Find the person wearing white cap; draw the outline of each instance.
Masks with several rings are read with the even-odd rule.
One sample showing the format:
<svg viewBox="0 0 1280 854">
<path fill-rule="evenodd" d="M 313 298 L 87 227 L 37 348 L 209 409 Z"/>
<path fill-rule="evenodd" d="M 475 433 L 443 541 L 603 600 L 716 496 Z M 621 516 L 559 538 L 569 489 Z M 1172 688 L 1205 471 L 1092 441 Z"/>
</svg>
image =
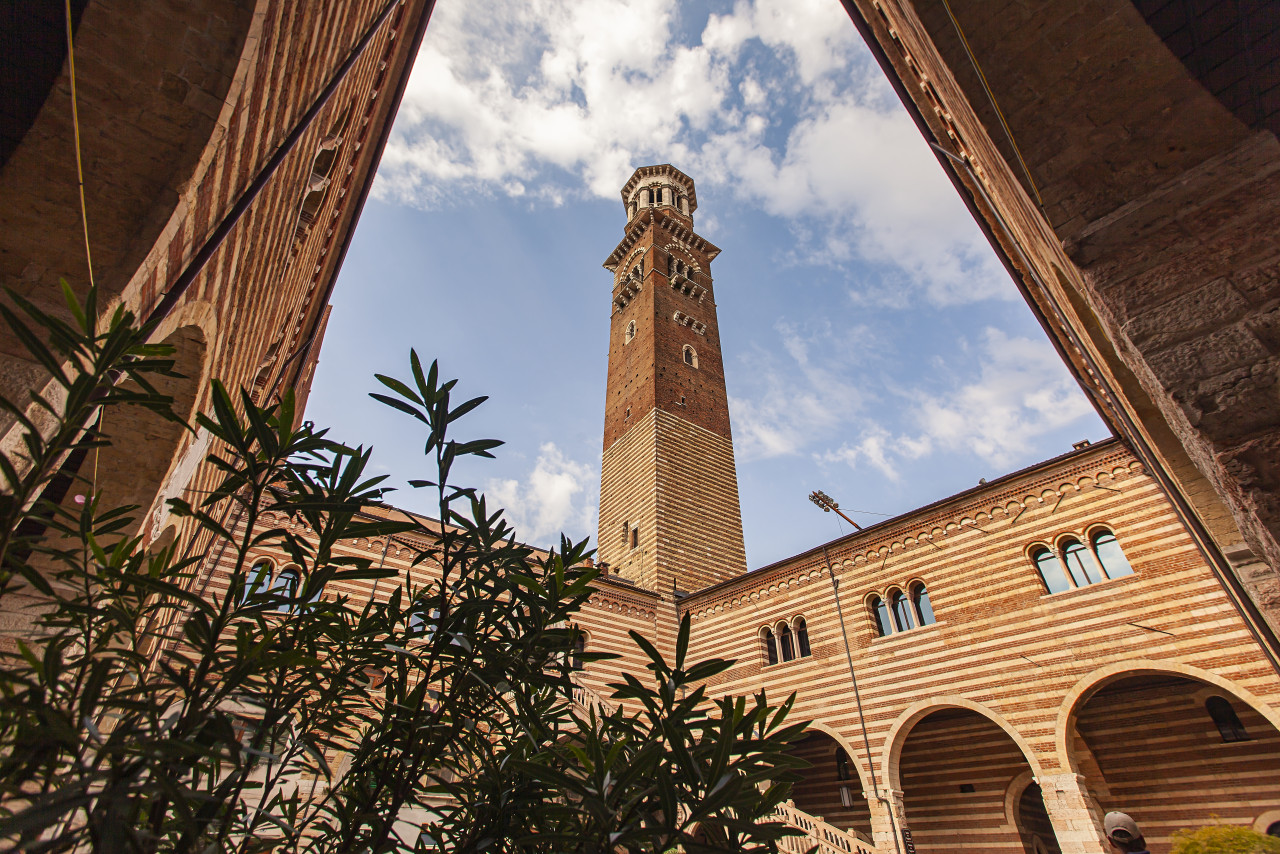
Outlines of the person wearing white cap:
<svg viewBox="0 0 1280 854">
<path fill-rule="evenodd" d="M 1107 840 L 1112 850 L 1121 854 L 1149 854 L 1145 841 L 1137 824 L 1129 815 L 1115 810 L 1106 814 L 1104 821 L 1104 827 Z"/>
</svg>

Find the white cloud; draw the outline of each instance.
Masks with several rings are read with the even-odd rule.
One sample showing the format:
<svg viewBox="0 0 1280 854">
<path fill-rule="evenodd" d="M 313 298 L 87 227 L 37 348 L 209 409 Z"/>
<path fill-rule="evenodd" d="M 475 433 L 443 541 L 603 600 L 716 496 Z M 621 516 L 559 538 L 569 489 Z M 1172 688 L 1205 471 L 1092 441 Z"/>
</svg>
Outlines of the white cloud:
<svg viewBox="0 0 1280 854">
<path fill-rule="evenodd" d="M 595 535 L 597 504 L 598 473 L 590 466 L 567 458 L 553 442 L 542 444 L 533 470 L 524 481 L 513 479 L 495 479 L 487 482 L 484 491 L 491 506 L 505 507 L 507 520 L 514 526 L 518 539 L 526 543 L 547 545 L 562 532 L 574 539 Z"/>
<path fill-rule="evenodd" d="M 838 336 L 828 322 L 805 328 L 781 321 L 775 327 L 790 361 L 784 361 L 763 348 L 755 348 L 741 374 L 749 383 L 750 397 L 731 396 L 729 401 L 736 455 L 742 461 L 797 454 L 812 442 L 828 434 L 850 419 L 861 406 L 862 396 L 857 387 L 828 365 L 849 363 L 847 358 L 831 358 L 830 351 L 847 346 L 845 342 L 869 340 L 869 331 L 864 328 L 847 330 Z M 813 358 L 811 351 L 817 347 L 823 351 L 821 358 Z"/>
<path fill-rule="evenodd" d="M 901 394 L 908 401 L 906 417 L 917 429 L 893 436 L 882 426 L 872 422 L 863 427 L 859 440 L 818 456 L 824 462 L 844 462 L 856 469 L 864 461 L 895 481 L 899 463 L 941 453 L 974 455 L 997 468 L 1005 468 L 1030 454 L 1043 434 L 1065 426 L 1091 413 L 1091 406 L 1048 342 L 1007 334 L 991 326 L 983 331 L 979 357 L 982 368 L 977 379 L 944 396 L 934 396 L 932 390 L 919 385 Z"/>
<path fill-rule="evenodd" d="M 555 204 L 578 195 L 613 199 L 633 168 L 646 162 L 673 162 L 690 172 L 703 188 L 712 185 L 791 222 L 798 241 L 792 262 L 841 266 L 859 260 L 877 272 L 860 275 L 850 294 L 860 304 L 902 306 L 920 298 L 939 306 L 1014 295 L 1001 269 L 929 150 L 868 58 L 842 8 L 830 0 L 739 0 L 728 15 L 710 15 L 699 37 L 683 36 L 681 13 L 693 14 L 673 0 L 537 0 L 521 4 L 440 0 L 380 169 L 376 192 L 385 198 L 427 207 L 441 206 L 466 194 L 496 194 Z"/>
</svg>

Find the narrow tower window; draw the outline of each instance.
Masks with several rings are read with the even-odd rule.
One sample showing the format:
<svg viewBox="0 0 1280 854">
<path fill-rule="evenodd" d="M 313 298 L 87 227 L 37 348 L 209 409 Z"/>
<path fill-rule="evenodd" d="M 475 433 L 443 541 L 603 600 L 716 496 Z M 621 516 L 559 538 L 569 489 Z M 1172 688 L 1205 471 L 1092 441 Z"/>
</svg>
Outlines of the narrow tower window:
<svg viewBox="0 0 1280 854">
<path fill-rule="evenodd" d="M 803 657 L 809 656 L 811 652 L 806 622 L 803 617 L 797 617 L 794 622 L 794 627 L 798 656 Z"/>
<path fill-rule="evenodd" d="M 1208 698 L 1205 703 L 1205 708 L 1219 731 L 1223 742 L 1228 743 L 1250 740 L 1243 724 L 1229 702 L 1224 697 L 1214 695 Z"/>
<path fill-rule="evenodd" d="M 922 582 L 918 582 L 911 587 L 911 600 L 917 624 L 921 626 L 930 625 L 937 621 L 934 614 L 926 587 Z"/>
<path fill-rule="evenodd" d="M 795 656 L 793 640 L 793 635 L 790 627 L 785 622 L 779 626 L 779 638 L 781 650 L 781 657 L 784 662 L 793 660 Z"/>
<path fill-rule="evenodd" d="M 1083 587 L 1104 580 L 1093 554 L 1079 540 L 1072 538 L 1064 540 L 1061 544 L 1066 563 L 1073 580 L 1078 587 Z"/>
<path fill-rule="evenodd" d="M 1092 534 L 1090 540 L 1094 551 L 1104 571 L 1109 578 L 1115 578 L 1127 575 L 1133 574 L 1133 570 L 1115 536 L 1111 531 L 1104 529 L 1099 529 Z"/>
<path fill-rule="evenodd" d="M 895 590 L 890 593 L 890 605 L 897 631 L 907 631 L 913 627 L 906 598 L 900 590 Z"/>
<path fill-rule="evenodd" d="M 630 538 L 630 527 L 629 522 L 624 521 L 622 527 L 622 539 L 624 547 L 628 545 Z"/>
<path fill-rule="evenodd" d="M 778 663 L 778 657 L 774 634 L 772 629 L 766 627 L 763 631 L 761 637 L 766 664 L 773 665 Z"/>
<path fill-rule="evenodd" d="M 625 336 L 625 342 L 629 343 L 634 339 L 636 332 L 636 322 L 633 320 L 627 324 Z"/>
<path fill-rule="evenodd" d="M 883 599 L 878 596 L 873 596 L 868 603 L 875 625 L 878 636 L 887 636 L 892 633 L 892 625 L 889 610 Z"/>
<path fill-rule="evenodd" d="M 240 600 L 242 604 L 253 594 L 261 592 L 267 588 L 271 580 L 272 564 L 268 561 L 263 560 L 254 564 L 247 577 L 242 591 Z"/>
<path fill-rule="evenodd" d="M 637 549 L 639 542 L 638 538 L 639 532 L 638 526 L 631 528 L 630 537 L 630 549 Z"/>
<path fill-rule="evenodd" d="M 683 360 L 685 364 L 696 368 L 698 367 L 697 354 L 693 347 L 686 344 L 683 349 Z"/>
<path fill-rule="evenodd" d="M 1035 564 L 1047 591 L 1051 594 L 1067 590 L 1072 587 L 1060 560 L 1053 551 L 1043 546 L 1039 546 L 1031 552 L 1031 557 Z"/>
</svg>

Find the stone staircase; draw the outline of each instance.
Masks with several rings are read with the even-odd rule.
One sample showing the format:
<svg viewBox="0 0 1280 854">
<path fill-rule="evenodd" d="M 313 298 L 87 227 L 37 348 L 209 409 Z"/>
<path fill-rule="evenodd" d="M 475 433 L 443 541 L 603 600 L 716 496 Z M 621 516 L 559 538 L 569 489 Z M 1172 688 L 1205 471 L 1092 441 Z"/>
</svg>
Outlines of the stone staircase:
<svg viewBox="0 0 1280 854">
<path fill-rule="evenodd" d="M 836 827 L 795 807 L 793 802 L 787 801 L 777 806 L 775 817 L 778 821 L 805 832 L 804 836 L 787 837 L 779 842 L 779 851 L 789 854 L 804 854 L 812 849 L 819 854 L 885 854 L 881 850 L 862 840 L 853 834 Z"/>
</svg>

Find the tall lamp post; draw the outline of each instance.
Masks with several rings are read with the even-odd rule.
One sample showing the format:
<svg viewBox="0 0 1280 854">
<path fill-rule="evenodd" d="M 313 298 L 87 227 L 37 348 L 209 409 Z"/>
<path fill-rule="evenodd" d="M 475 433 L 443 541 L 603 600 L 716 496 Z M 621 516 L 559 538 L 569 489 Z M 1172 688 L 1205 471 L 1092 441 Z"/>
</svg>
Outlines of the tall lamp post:
<svg viewBox="0 0 1280 854">
<path fill-rule="evenodd" d="M 823 552 L 833 592 L 833 598 L 841 631 L 849 673 L 854 692 L 860 728 L 868 761 L 868 767 L 874 798 L 885 806 L 889 818 L 896 852 L 903 854 L 891 798 L 881 794 L 878 783 L 857 680 L 838 591 L 839 582 L 835 575 L 826 546 L 824 544 Z M 857 529 L 862 530 L 860 526 L 839 510 L 838 504 L 821 490 L 814 490 L 808 499 L 826 512 L 834 511 Z"/>
</svg>

